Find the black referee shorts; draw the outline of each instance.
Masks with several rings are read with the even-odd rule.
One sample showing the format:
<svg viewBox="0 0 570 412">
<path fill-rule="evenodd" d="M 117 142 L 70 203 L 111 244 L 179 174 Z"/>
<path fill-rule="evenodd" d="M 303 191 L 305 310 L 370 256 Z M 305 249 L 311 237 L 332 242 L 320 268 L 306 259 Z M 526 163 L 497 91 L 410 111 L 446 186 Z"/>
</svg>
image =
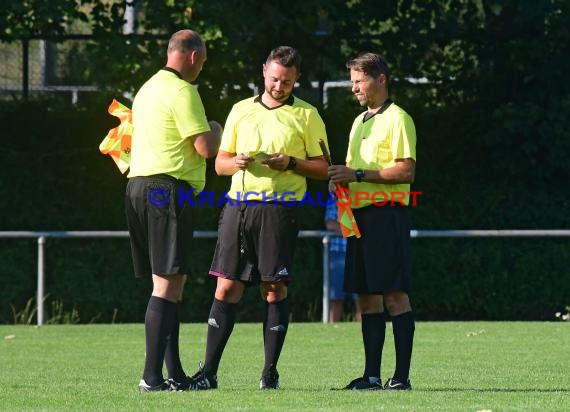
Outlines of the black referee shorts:
<svg viewBox="0 0 570 412">
<path fill-rule="evenodd" d="M 291 269 L 298 232 L 297 206 L 285 206 L 280 204 L 247 202 L 251 204 L 234 205 L 226 204 L 220 215 L 218 229 L 218 239 L 210 271 L 210 275 L 236 280 L 255 283 L 261 281 L 268 282 L 291 281 L 292 277 Z"/>
<path fill-rule="evenodd" d="M 183 190 L 186 194 L 191 188 L 187 182 L 179 180 L 167 175 L 154 175 L 152 176 L 130 178 L 126 187 L 125 205 L 135 276 L 140 277 L 149 276 L 153 274 L 163 275 L 188 274 L 189 270 L 186 255 L 190 249 L 193 237 L 193 207 L 185 202 L 179 202 L 179 190 Z"/>
<path fill-rule="evenodd" d="M 354 216 L 361 233 L 361 238 L 351 237 L 347 239 L 347 250 L 344 287 L 346 293 L 382 294 L 385 292 L 402 291 L 409 293 L 411 286 L 410 226 L 409 218 L 406 206 L 371 206 L 353 210 Z"/>
</svg>

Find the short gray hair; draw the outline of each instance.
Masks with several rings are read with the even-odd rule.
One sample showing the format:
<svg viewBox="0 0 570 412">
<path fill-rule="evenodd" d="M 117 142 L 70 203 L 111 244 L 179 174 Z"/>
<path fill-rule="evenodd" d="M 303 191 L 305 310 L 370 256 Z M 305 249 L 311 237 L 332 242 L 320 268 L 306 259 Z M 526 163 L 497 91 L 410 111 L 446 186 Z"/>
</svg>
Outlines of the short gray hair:
<svg viewBox="0 0 570 412">
<path fill-rule="evenodd" d="M 168 46 L 167 53 L 170 53 L 176 51 L 183 53 L 187 53 L 193 51 L 201 51 L 205 48 L 205 44 L 203 40 L 199 34 L 189 29 L 185 29 L 174 33 L 171 37 L 169 41 Z"/>
</svg>

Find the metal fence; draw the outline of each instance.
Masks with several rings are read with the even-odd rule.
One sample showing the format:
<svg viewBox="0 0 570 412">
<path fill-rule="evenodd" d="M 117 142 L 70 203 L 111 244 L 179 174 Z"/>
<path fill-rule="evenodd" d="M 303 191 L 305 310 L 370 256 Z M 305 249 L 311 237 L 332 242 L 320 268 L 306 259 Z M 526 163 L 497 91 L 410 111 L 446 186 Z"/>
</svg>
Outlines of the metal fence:
<svg viewBox="0 0 570 412">
<path fill-rule="evenodd" d="M 45 246 L 48 238 L 129 238 L 128 231 L 0 231 L 0 238 L 30 238 L 37 239 L 37 325 L 41 326 L 44 322 L 45 275 Z M 485 237 L 489 238 L 506 237 L 570 237 L 570 230 L 410 230 L 410 238 L 468 238 Z M 323 296 L 322 305 L 323 309 L 322 318 L 322 323 L 329 323 L 329 250 L 328 245 L 332 237 L 338 236 L 337 231 L 303 230 L 298 233 L 300 238 L 321 238 L 323 246 L 323 255 L 322 259 L 323 267 L 322 292 Z M 217 238 L 217 231 L 194 231 L 194 238 Z"/>
<path fill-rule="evenodd" d="M 80 93 L 98 91 L 97 87 L 86 83 L 83 67 L 93 63 L 87 62 L 81 62 L 83 53 L 92 37 L 87 35 L 74 35 L 55 40 L 37 39 L 23 39 L 10 42 L 0 41 L 0 96 L 27 99 L 30 93 L 39 94 L 69 94 L 73 104 L 77 103 Z"/>
</svg>

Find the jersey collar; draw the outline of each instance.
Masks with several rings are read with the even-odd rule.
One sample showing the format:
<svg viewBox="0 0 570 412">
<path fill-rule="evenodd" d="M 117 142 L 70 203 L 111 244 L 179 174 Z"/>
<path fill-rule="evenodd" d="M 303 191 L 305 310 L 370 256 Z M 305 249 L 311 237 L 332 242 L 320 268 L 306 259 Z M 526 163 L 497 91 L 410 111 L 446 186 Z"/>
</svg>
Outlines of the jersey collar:
<svg viewBox="0 0 570 412">
<path fill-rule="evenodd" d="M 265 105 L 262 100 L 262 94 L 264 93 L 260 93 L 259 95 L 254 98 L 254 102 L 259 103 L 265 108 L 269 110 L 272 110 L 277 109 L 285 105 L 289 105 L 292 106 L 294 102 L 294 98 L 293 94 L 290 95 L 287 100 L 280 105 L 275 107 L 271 108 Z"/>
<path fill-rule="evenodd" d="M 180 72 L 175 69 L 174 69 L 170 67 L 164 66 L 166 67 L 161 68 L 161 70 L 164 70 L 175 74 L 178 78 L 183 79 Z"/>
<path fill-rule="evenodd" d="M 368 114 L 368 112 L 364 114 L 363 119 L 363 123 L 375 116 L 381 114 L 386 111 L 389 106 L 394 102 L 388 97 L 381 106 L 379 110 L 375 113 L 371 115 Z"/>
</svg>

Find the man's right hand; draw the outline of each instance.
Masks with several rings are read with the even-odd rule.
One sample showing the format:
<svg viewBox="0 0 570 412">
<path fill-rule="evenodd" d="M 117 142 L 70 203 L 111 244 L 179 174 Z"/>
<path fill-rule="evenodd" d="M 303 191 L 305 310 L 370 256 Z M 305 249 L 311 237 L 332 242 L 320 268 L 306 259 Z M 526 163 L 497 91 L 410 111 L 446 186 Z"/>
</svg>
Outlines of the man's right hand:
<svg viewBox="0 0 570 412">
<path fill-rule="evenodd" d="M 241 170 L 243 170 L 247 169 L 248 165 L 255 160 L 252 156 L 251 158 L 248 154 L 242 153 L 238 153 L 234 158 L 235 165 Z"/>
</svg>

